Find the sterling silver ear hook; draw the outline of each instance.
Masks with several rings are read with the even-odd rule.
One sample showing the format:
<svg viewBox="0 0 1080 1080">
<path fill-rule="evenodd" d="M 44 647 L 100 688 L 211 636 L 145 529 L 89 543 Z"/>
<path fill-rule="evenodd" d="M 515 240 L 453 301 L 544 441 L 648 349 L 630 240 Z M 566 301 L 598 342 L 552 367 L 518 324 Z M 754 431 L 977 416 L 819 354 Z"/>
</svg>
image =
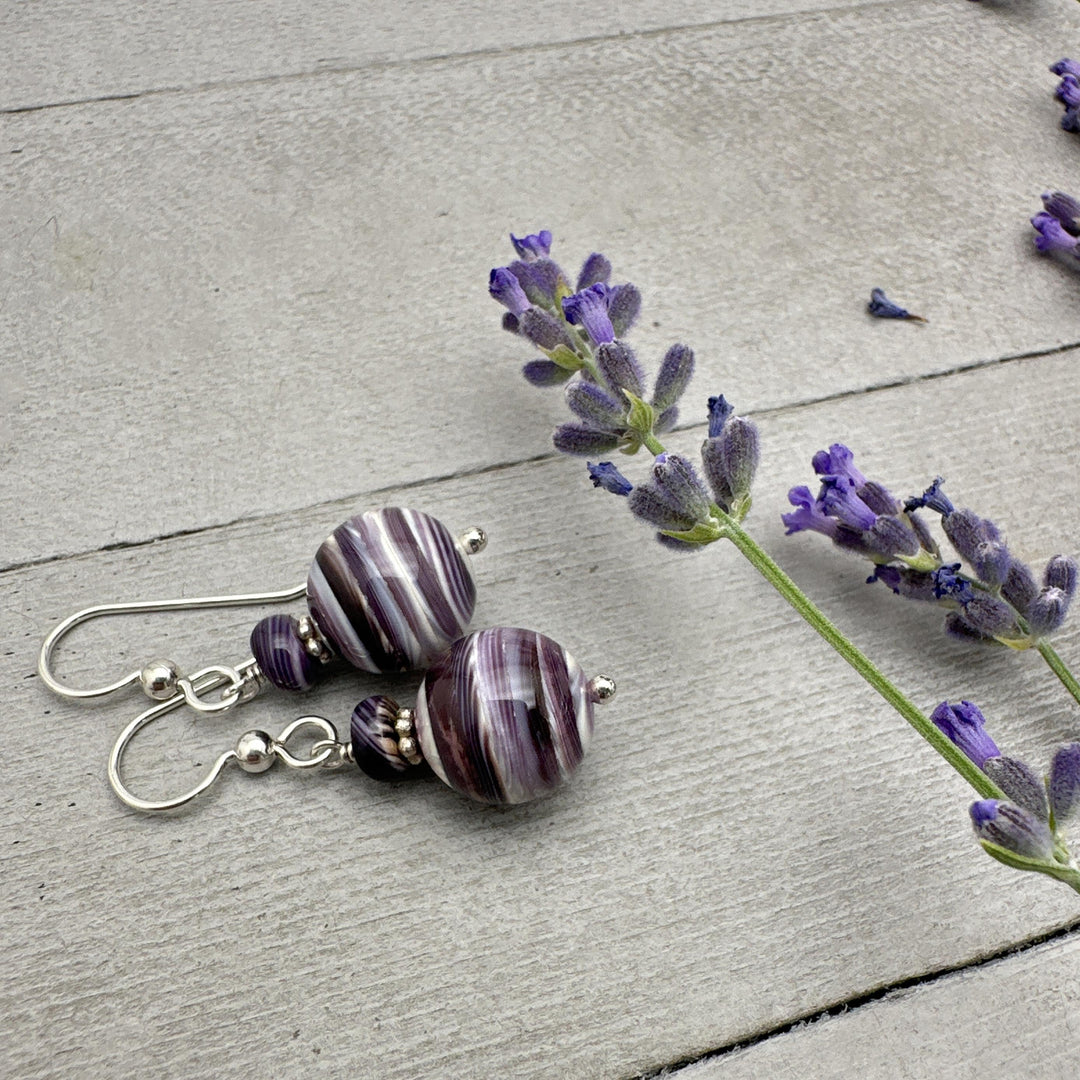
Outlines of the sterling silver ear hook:
<svg viewBox="0 0 1080 1080">
<path fill-rule="evenodd" d="M 420 668 L 465 630 L 475 605 L 475 586 L 464 556 L 480 552 L 487 542 L 483 530 L 470 527 L 457 542 L 441 522 L 417 510 L 389 508 L 355 516 L 338 527 L 318 549 L 306 583 L 292 589 L 250 594 L 97 605 L 78 612 L 61 622 L 45 639 L 39 657 L 39 672 L 47 687 L 72 700 L 102 697 L 138 683 L 149 697 L 173 707 L 184 704 L 204 713 L 223 712 L 255 696 L 267 682 L 286 690 L 308 690 L 336 656 L 366 671 L 394 672 Z M 157 660 L 107 685 L 89 689 L 70 687 L 54 676 L 52 665 L 55 648 L 72 629 L 98 617 L 145 612 L 176 611 L 279 603 L 297 599 L 307 593 L 309 613 L 298 619 L 278 614 L 261 620 L 251 632 L 252 656 L 237 666 L 212 665 L 186 677 L 172 661 Z"/>
</svg>

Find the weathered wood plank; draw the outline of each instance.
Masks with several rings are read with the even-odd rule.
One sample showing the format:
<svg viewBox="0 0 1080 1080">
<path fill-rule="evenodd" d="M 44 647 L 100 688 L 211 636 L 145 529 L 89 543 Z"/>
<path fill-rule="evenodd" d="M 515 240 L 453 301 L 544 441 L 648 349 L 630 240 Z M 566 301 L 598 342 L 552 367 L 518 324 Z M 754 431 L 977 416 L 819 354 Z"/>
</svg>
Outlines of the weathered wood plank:
<svg viewBox="0 0 1080 1080">
<path fill-rule="evenodd" d="M 1073 1080 L 1077 1072 L 1077 1016 L 1080 1012 L 1080 939 L 1073 936 L 926 985 L 906 990 L 847 1013 L 802 1027 L 742 1051 L 675 1072 L 680 1080 L 733 1080 L 769 1077 L 778 1080 L 862 1075 L 868 1077 L 978 1076 L 983 1080 L 1010 1080 L 1033 1075 L 1048 1080 Z"/>
<path fill-rule="evenodd" d="M 653 361 L 674 338 L 698 348 L 703 384 L 754 410 L 1080 340 L 1077 277 L 1033 254 L 1027 221 L 1044 187 L 1075 185 L 1076 139 L 1060 131 L 1045 64 L 1074 43 L 1080 10 L 1069 4 L 993 9 L 933 1 L 573 45 L 9 116 L 0 149 L 1 369 L 6 377 L 0 566 L 267 514 L 507 461 L 539 451 L 561 405 L 520 387 L 516 364 L 529 353 L 493 328 L 498 318 L 483 289 L 488 267 L 506 257 L 505 232 L 552 224 L 568 264 L 599 244 L 646 290 L 641 352 Z M 874 322 L 861 311 L 870 287 L 879 283 L 932 320 L 928 328 Z"/>
<path fill-rule="evenodd" d="M 678 558 L 653 544 L 613 497 L 592 490 L 580 465 L 561 458 L 380 494 L 375 501 L 410 501 L 460 528 L 477 520 L 491 530 L 491 545 L 476 563 L 480 594 L 476 625 L 528 624 L 558 637 L 588 669 L 617 676 L 621 693 L 601 715 L 594 748 L 575 784 L 554 800 L 502 814 L 466 805 L 434 782 L 386 790 L 354 776 L 232 775 L 192 813 L 162 821 L 123 812 L 105 786 L 104 755 L 129 707 L 76 708 L 51 701 L 31 675 L 37 643 L 51 621 L 77 606 L 112 597 L 284 585 L 300 577 L 315 545 L 354 505 L 341 503 L 135 548 L 71 558 L 0 575 L 6 623 L 18 628 L 0 662 L 3 691 L 3 936 L 8 975 L 0 999 L 7 1022 L 0 1072 L 13 1075 L 288 1076 L 311 1066 L 354 1077 L 617 1077 L 696 1055 L 892 982 L 986 955 L 1076 919 L 1077 898 L 1056 883 L 1024 877 L 992 863 L 971 841 L 965 787 L 725 548 Z M 765 455 L 752 526 L 787 568 L 921 705 L 965 696 L 983 703 L 1001 745 L 1037 763 L 1077 731 L 1076 712 L 1033 655 L 973 654 L 939 636 L 938 617 L 862 584 L 864 567 L 808 537 L 782 538 L 778 517 L 787 487 L 806 478 L 810 453 L 837 437 L 851 443 L 865 469 L 905 494 L 945 471 L 953 496 L 1000 520 L 1018 554 L 1037 560 L 1075 547 L 1079 394 L 1076 351 L 763 416 Z M 344 678 L 300 703 L 269 694 L 240 715 L 195 722 L 177 717 L 136 744 L 129 778 L 138 791 L 177 790 L 245 725 L 276 729 L 303 709 L 343 721 L 357 698 L 384 688 L 408 700 L 414 681 Z M 185 666 L 242 657 L 251 616 L 238 612 L 86 628 L 65 653 L 61 670 L 78 680 L 132 667 L 150 654 L 172 655 Z M 1059 645 L 1070 661 L 1080 656 L 1075 619 Z M 674 441 L 691 449 L 701 433 Z"/>
<path fill-rule="evenodd" d="M 874 0 L 689 0 L 675 9 L 656 0 L 638 0 L 583 9 L 571 5 L 513 6 L 493 0 L 423 1 L 388 5 L 377 0 L 317 0 L 303 5 L 279 0 L 257 0 L 240 6 L 193 0 L 182 5 L 147 5 L 136 3 L 71 3 L 64 0 L 37 0 L 0 8 L 0 38 L 5 48 L 5 64 L 0 73 L 0 108 L 31 108 L 67 101 L 315 72 L 452 54 L 519 49 L 577 40 L 804 12 L 866 5 Z"/>
</svg>

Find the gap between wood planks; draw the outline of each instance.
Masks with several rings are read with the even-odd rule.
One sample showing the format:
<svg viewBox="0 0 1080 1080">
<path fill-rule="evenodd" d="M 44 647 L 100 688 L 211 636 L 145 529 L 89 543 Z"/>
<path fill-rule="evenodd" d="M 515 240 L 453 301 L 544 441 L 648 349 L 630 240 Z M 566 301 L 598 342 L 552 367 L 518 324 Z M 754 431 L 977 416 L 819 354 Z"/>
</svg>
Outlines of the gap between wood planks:
<svg viewBox="0 0 1080 1080">
<path fill-rule="evenodd" d="M 281 81 L 292 81 L 371 70 L 390 70 L 403 66 L 511 55 L 622 40 L 640 40 L 683 32 L 716 30 L 723 27 L 790 19 L 801 16 L 822 16 L 897 6 L 894 0 L 868 0 L 861 4 L 851 4 L 793 12 L 722 19 L 706 22 L 680 24 L 644 30 L 592 35 L 543 43 L 533 43 L 514 46 L 500 46 L 387 60 L 377 60 L 245 78 L 204 81 L 186 86 L 151 87 L 141 90 L 21 106 L 0 107 L 0 115 L 14 115 L 91 104 L 135 100 L 145 97 L 209 92 L 223 88 L 253 86 Z"/>
<path fill-rule="evenodd" d="M 145 539 L 117 542 L 96 548 L 69 552 L 16 562 L 0 568 L 0 575 L 90 554 L 143 547 L 171 539 L 203 533 L 211 533 L 238 525 L 266 521 L 317 507 L 352 503 L 361 498 L 369 498 L 388 491 L 406 491 L 432 484 L 490 474 L 558 458 L 558 453 L 550 451 L 507 462 L 497 462 L 474 468 L 387 485 L 379 488 L 358 492 L 323 502 L 262 515 L 250 515 L 211 525 L 188 529 L 176 530 Z M 752 417 L 777 416 L 830 402 L 850 399 L 865 394 L 873 394 L 901 387 L 948 378 L 971 371 L 1063 353 L 1080 347 L 1079 341 L 1033 351 L 986 360 L 978 360 L 958 365 L 944 371 L 900 378 L 857 389 L 840 391 L 819 397 L 801 400 L 779 407 L 745 414 Z M 683 432 L 706 427 L 705 422 L 677 426 L 674 430 Z"/>
<path fill-rule="evenodd" d="M 1019 945 L 1014 945 L 961 964 L 945 967 L 917 976 L 909 977 L 868 992 L 840 1001 L 814 1012 L 805 1014 L 747 1039 L 727 1044 L 691 1058 L 685 1058 L 645 1072 L 633 1074 L 628 1080 L 657 1080 L 661 1078 L 674 1077 L 690 1066 L 717 1059 L 755 1046 L 815 1022 L 851 1012 L 905 990 L 931 986 L 944 979 L 961 972 L 986 968 L 1023 954 L 1048 943 L 1065 939 L 1080 931 L 1080 918 L 1055 930 L 1032 938 Z"/>
</svg>

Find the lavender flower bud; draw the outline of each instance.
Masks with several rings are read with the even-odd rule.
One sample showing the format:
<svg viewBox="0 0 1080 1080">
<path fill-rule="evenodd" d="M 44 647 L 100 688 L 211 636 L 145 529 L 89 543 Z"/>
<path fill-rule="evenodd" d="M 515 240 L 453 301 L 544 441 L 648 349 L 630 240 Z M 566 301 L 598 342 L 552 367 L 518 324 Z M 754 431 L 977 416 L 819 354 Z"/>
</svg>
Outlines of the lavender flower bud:
<svg viewBox="0 0 1080 1080">
<path fill-rule="evenodd" d="M 975 590 L 972 596 L 963 606 L 963 614 L 966 621 L 977 630 L 986 636 L 993 637 L 1019 638 L 1023 636 L 1016 624 L 1013 609 L 1006 603 L 992 594 Z"/>
<path fill-rule="evenodd" d="M 519 258 L 526 262 L 531 262 L 549 255 L 552 242 L 552 233 L 548 230 L 542 230 L 537 234 L 530 234 L 520 238 L 510 235 L 511 242 Z"/>
<path fill-rule="evenodd" d="M 621 390 L 625 389 L 640 398 L 643 393 L 643 373 L 631 348 L 619 341 L 611 341 L 600 345 L 596 353 L 596 361 L 599 372 L 615 395 L 622 397 Z"/>
<path fill-rule="evenodd" d="M 501 324 L 502 329 L 514 334 L 519 334 L 519 320 L 515 315 L 508 311 L 503 313 Z"/>
<path fill-rule="evenodd" d="M 611 265 L 608 259 L 600 253 L 591 253 L 585 261 L 578 276 L 576 287 L 576 291 L 579 292 L 597 283 L 606 284 L 612 271 Z"/>
<path fill-rule="evenodd" d="M 614 291 L 600 282 L 562 299 L 563 314 L 569 323 L 583 326 L 594 346 L 613 341 L 616 336 L 609 313 L 609 306 Z"/>
<path fill-rule="evenodd" d="M 1059 220 L 1048 213 L 1040 212 L 1030 219 L 1032 225 L 1036 230 L 1035 245 L 1037 250 L 1041 252 L 1061 252 L 1069 254 L 1076 254 L 1078 242 L 1077 237 L 1068 233 Z"/>
<path fill-rule="evenodd" d="M 1012 557 L 1001 591 L 1002 595 L 1007 602 L 1022 615 L 1026 615 L 1029 606 L 1039 593 L 1039 588 L 1029 568 L 1018 559 Z"/>
<path fill-rule="evenodd" d="M 547 308 L 553 307 L 555 295 L 561 287 L 566 285 L 565 278 L 559 266 L 552 259 L 540 258 L 533 262 L 517 261 L 510 264 L 507 269 L 516 276 L 531 303 Z"/>
<path fill-rule="evenodd" d="M 1046 192 L 1041 196 L 1045 211 L 1055 218 L 1070 235 L 1080 236 L 1080 202 L 1071 196 L 1062 192 Z"/>
<path fill-rule="evenodd" d="M 710 501 L 708 493 L 690 461 L 681 455 L 670 453 L 662 453 L 655 458 L 652 470 L 655 487 L 665 499 L 693 522 L 707 520 L 710 516 Z"/>
<path fill-rule="evenodd" d="M 877 515 L 898 515 L 902 509 L 901 503 L 882 485 L 875 481 L 867 481 L 857 488 L 858 497 Z"/>
<path fill-rule="evenodd" d="M 1047 824 L 1025 809 L 999 800 L 988 799 L 975 802 L 970 809 L 971 819 L 978 838 L 1027 859 L 1051 860 L 1053 856 L 1053 839 Z"/>
<path fill-rule="evenodd" d="M 965 605 L 974 596 L 974 591 L 969 581 L 958 573 L 961 564 L 955 563 L 942 566 L 931 572 L 935 594 L 938 599 L 949 599 Z"/>
<path fill-rule="evenodd" d="M 746 499 L 750 494 L 760 455 L 758 429 L 754 423 L 743 417 L 729 417 L 718 436 L 705 440 L 702 447 L 702 460 L 706 475 L 718 501 L 728 509 L 734 504 Z"/>
<path fill-rule="evenodd" d="M 1001 755 L 991 736 L 985 731 L 985 720 L 978 707 L 965 700 L 953 706 L 943 701 L 935 709 L 930 717 L 935 726 L 955 744 L 978 768 L 982 769 L 987 759 Z"/>
<path fill-rule="evenodd" d="M 940 559 L 940 550 L 924 520 L 913 510 L 904 515 L 917 537 L 921 548 Z"/>
<path fill-rule="evenodd" d="M 1062 590 L 1054 588 L 1044 588 L 1028 607 L 1027 620 L 1033 634 L 1040 636 L 1048 635 L 1059 629 L 1064 622 L 1068 611 L 1069 599 Z"/>
<path fill-rule="evenodd" d="M 996 526 L 990 521 L 982 519 L 971 510 L 963 509 L 953 511 L 942 518 L 942 529 L 960 556 L 971 565 L 980 580 L 991 586 L 998 586 L 1004 582 L 1008 574 L 1011 558 Z"/>
<path fill-rule="evenodd" d="M 684 345 L 675 344 L 666 352 L 657 377 L 651 403 L 660 413 L 674 405 L 682 396 L 692 376 L 694 367 L 694 355 L 692 350 Z"/>
<path fill-rule="evenodd" d="M 627 480 L 611 462 L 601 462 L 597 464 L 587 463 L 588 472 L 595 487 L 600 487 L 616 495 L 628 496 L 633 489 L 633 485 Z"/>
<path fill-rule="evenodd" d="M 908 567 L 898 567 L 890 565 L 876 565 L 872 575 L 865 580 L 869 584 L 879 580 L 896 594 L 908 599 L 934 603 L 939 599 L 935 592 L 934 578 L 930 572 L 914 570 Z"/>
<path fill-rule="evenodd" d="M 519 315 L 531 306 L 529 300 L 515 275 L 508 269 L 500 267 L 491 270 L 489 281 L 489 294 L 498 302 L 502 304 L 515 316 Z"/>
<path fill-rule="evenodd" d="M 657 417 L 653 426 L 654 433 L 663 433 L 673 429 L 677 423 L 679 416 L 679 407 L 673 405 L 664 410 Z"/>
<path fill-rule="evenodd" d="M 1075 561 L 1067 556 L 1057 555 L 1050 560 L 1044 572 L 1043 583 L 1045 587 L 1060 589 L 1070 601 L 1075 593 L 1077 585 L 1077 565 Z"/>
<path fill-rule="evenodd" d="M 583 424 L 567 423 L 557 428 L 553 436 L 554 447 L 561 452 L 581 456 L 589 456 L 610 451 L 616 449 L 619 443 L 619 437 L 611 433 L 596 430 Z"/>
<path fill-rule="evenodd" d="M 690 530 L 694 525 L 696 520 L 670 504 L 666 498 L 662 497 L 653 483 L 635 486 L 628 496 L 630 510 L 638 517 L 657 528 L 678 531 Z"/>
<path fill-rule="evenodd" d="M 565 395 L 568 407 L 591 427 L 621 435 L 625 428 L 627 408 L 625 403 L 621 403 L 596 384 L 579 380 L 575 380 L 566 387 Z"/>
<path fill-rule="evenodd" d="M 528 382 L 535 386 L 547 387 L 563 384 L 571 377 L 573 373 L 549 360 L 534 360 L 525 364 L 522 369 L 522 373 Z"/>
<path fill-rule="evenodd" d="M 1066 74 L 1062 79 L 1055 92 L 1055 97 L 1070 110 L 1080 106 L 1080 83 L 1075 75 Z"/>
<path fill-rule="evenodd" d="M 1049 799 L 1055 822 L 1058 828 L 1080 811 L 1080 743 L 1074 743 L 1061 746 L 1056 752 L 1052 761 L 1048 783 Z"/>
<path fill-rule="evenodd" d="M 638 316 L 641 304 L 641 296 L 639 291 L 632 283 L 613 287 L 610 302 L 609 313 L 615 337 L 623 337 L 630 330 Z"/>
<path fill-rule="evenodd" d="M 561 345 L 573 350 L 574 346 L 564 324 L 549 313 L 538 308 L 530 307 L 519 316 L 519 332 L 537 346 L 550 352 Z"/>
<path fill-rule="evenodd" d="M 726 400 L 723 395 L 708 398 L 709 427 L 708 432 L 709 439 L 719 436 L 727 420 L 733 413 L 733 407 Z"/>
<path fill-rule="evenodd" d="M 1003 756 L 988 758 L 983 767 L 984 773 L 1006 794 L 1010 801 L 1032 813 L 1042 821 L 1048 821 L 1049 813 L 1046 785 L 1027 764 L 1018 759 Z"/>
<path fill-rule="evenodd" d="M 886 561 L 899 556 L 915 556 L 919 549 L 918 540 L 913 531 L 899 518 L 885 515 L 880 515 L 872 526 L 866 539 L 867 550 L 874 555 Z"/>
</svg>

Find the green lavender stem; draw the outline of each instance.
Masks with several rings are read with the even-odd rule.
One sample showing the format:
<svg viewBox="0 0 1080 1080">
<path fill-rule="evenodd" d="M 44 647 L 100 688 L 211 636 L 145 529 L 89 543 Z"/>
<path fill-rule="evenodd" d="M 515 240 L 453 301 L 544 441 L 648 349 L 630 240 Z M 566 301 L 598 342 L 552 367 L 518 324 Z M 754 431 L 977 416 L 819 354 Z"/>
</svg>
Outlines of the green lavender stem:
<svg viewBox="0 0 1080 1080">
<path fill-rule="evenodd" d="M 1006 799 L 1004 793 L 934 725 L 828 618 L 733 517 L 714 506 L 713 512 L 720 523 L 724 534 L 753 566 L 824 639 L 844 659 L 968 782 L 984 798 Z"/>
<path fill-rule="evenodd" d="M 1036 646 L 1046 663 L 1077 702 L 1080 703 L 1080 684 L 1070 671 L 1049 641 L 1040 639 Z"/>
</svg>

